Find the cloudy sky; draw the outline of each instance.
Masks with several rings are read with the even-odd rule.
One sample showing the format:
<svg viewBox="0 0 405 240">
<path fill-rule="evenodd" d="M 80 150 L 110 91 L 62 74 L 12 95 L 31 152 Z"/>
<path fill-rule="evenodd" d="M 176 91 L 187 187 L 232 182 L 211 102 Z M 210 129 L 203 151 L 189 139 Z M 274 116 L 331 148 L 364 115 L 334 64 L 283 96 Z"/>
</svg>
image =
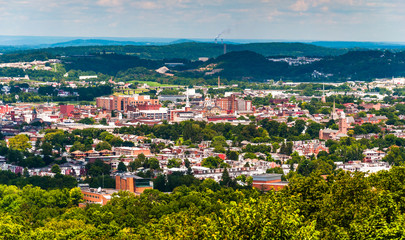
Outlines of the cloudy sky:
<svg viewBox="0 0 405 240">
<path fill-rule="evenodd" d="M 357 41 L 390 41 L 405 42 L 405 0 L 399 0 L 0 0 L 0 35 L 49 36 L 100 37 L 151 37 L 174 38 L 215 38 L 219 33 L 223 33 L 223 39 L 269 39 L 292 40 L 334 40 Z"/>
</svg>

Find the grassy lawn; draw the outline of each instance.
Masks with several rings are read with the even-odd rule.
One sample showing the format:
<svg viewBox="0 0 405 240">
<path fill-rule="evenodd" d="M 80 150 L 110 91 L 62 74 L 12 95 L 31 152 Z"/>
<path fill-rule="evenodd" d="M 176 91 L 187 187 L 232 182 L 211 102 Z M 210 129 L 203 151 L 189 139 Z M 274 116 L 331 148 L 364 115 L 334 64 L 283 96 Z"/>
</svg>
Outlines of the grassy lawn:
<svg viewBox="0 0 405 240">
<path fill-rule="evenodd" d="M 49 102 L 52 103 L 53 103 L 57 105 L 60 103 L 63 103 L 65 105 L 79 105 L 82 103 L 80 102 L 84 102 L 94 105 L 96 105 L 96 101 L 52 101 L 54 102 Z"/>
<path fill-rule="evenodd" d="M 157 82 L 149 81 L 139 81 L 133 80 L 135 81 L 129 81 L 129 83 L 134 83 L 136 82 L 142 84 L 146 84 L 152 87 L 176 87 L 180 85 L 176 85 L 162 84 Z"/>
</svg>

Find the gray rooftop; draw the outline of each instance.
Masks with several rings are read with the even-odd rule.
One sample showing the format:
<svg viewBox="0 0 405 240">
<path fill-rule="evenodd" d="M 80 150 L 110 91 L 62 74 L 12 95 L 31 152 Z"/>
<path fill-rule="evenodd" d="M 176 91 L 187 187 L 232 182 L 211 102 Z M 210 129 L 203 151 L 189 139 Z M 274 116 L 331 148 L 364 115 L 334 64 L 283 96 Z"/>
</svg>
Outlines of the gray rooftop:
<svg viewBox="0 0 405 240">
<path fill-rule="evenodd" d="M 253 181 L 268 181 L 281 180 L 281 178 L 282 174 L 260 174 L 262 175 L 257 175 L 253 176 Z"/>
</svg>

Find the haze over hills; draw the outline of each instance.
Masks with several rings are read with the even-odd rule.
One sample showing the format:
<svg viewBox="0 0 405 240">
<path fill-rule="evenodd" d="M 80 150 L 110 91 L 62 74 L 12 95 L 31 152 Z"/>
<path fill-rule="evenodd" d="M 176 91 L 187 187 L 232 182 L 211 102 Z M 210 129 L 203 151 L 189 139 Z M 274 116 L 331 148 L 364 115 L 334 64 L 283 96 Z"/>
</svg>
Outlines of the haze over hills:
<svg viewBox="0 0 405 240">
<path fill-rule="evenodd" d="M 214 43 L 214 38 L 208 38 L 204 39 L 198 38 L 185 39 L 171 38 L 150 38 L 146 37 L 142 38 L 131 38 L 109 37 L 63 37 L 41 36 L 0 36 L 0 51 L 4 52 L 8 51 L 61 47 L 86 46 L 110 46 L 115 45 L 119 46 L 126 45 L 142 46 L 146 45 L 156 46 L 191 42 Z M 314 41 L 292 40 L 268 39 L 217 39 L 218 43 L 222 42 L 235 45 L 240 44 L 267 43 L 271 42 L 286 43 L 306 43 L 322 47 L 335 48 L 353 48 L 376 49 L 401 49 L 405 48 L 405 42 L 365 42 L 343 41 Z"/>
<path fill-rule="evenodd" d="M 401 42 L 365 42 L 343 41 L 316 41 L 314 42 L 309 42 L 312 44 L 318 46 L 333 48 L 354 48 L 373 49 L 404 49 L 405 47 L 405 43 Z"/>
<path fill-rule="evenodd" d="M 137 57 L 148 59 L 168 59 L 179 58 L 192 60 L 196 60 L 200 57 L 217 57 L 225 52 L 240 51 L 252 51 L 266 56 L 331 56 L 340 55 L 346 53 L 347 49 L 337 49 L 314 46 L 315 45 L 300 43 L 262 43 L 240 44 L 227 44 L 225 51 L 225 46 L 221 44 L 198 42 L 185 42 L 176 44 L 143 46 L 139 45 L 101 46 L 62 47 L 41 49 L 41 51 L 56 55 L 68 56 L 77 55 L 95 54 L 104 52 L 139 56 Z"/>
</svg>

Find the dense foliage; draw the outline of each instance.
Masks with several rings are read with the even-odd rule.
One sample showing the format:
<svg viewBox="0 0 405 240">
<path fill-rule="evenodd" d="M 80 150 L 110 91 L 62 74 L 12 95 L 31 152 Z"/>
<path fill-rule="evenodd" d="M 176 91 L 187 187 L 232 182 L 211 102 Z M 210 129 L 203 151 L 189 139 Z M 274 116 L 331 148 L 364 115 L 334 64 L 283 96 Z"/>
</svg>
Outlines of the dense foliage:
<svg viewBox="0 0 405 240">
<path fill-rule="evenodd" d="M 58 65 L 58 71 L 45 71 L 0 69 L 0 75 L 14 77 L 28 74 L 31 79 L 51 81 L 72 80 L 72 75 L 63 78 L 63 74 L 67 71 L 82 71 L 86 74 L 96 74 L 104 80 L 103 75 L 107 77 L 112 76 L 117 80 L 132 81 L 148 80 L 163 83 L 189 85 L 216 84 L 215 78 L 219 75 L 223 79 L 223 83 L 229 83 L 233 81 L 261 81 L 271 79 L 278 79 L 298 81 L 309 81 L 328 82 L 354 80 L 362 80 L 369 81 L 375 78 L 380 78 L 404 75 L 404 64 L 405 52 L 400 52 L 376 50 L 349 51 L 345 49 L 334 49 L 299 43 L 269 43 L 227 44 L 227 54 L 223 54 L 223 44 L 188 42 L 177 44 L 154 46 L 91 46 L 41 49 L 33 51 L 24 51 L 16 53 L 7 53 L 0 56 L 0 62 L 30 61 L 35 59 L 44 60 L 51 58 L 60 58 L 63 63 Z M 316 61 L 306 64 L 297 65 L 288 63 L 284 61 L 272 61 L 267 58 L 275 59 L 289 57 L 317 57 Z M 174 67 L 168 65 L 174 76 L 172 77 L 157 74 L 154 70 L 172 62 L 181 63 L 185 65 Z M 212 75 L 206 75 L 198 69 L 209 64 L 222 72 Z M 130 69 L 146 69 L 146 76 L 134 77 L 124 74 Z M 210 57 L 208 62 L 195 61 L 200 57 Z"/>
<path fill-rule="evenodd" d="M 53 189 L 61 189 L 66 188 L 70 189 L 77 186 L 77 182 L 76 178 L 67 175 L 57 174 L 53 177 L 49 176 L 21 176 L 23 175 L 13 173 L 9 171 L 0 171 L 0 184 L 9 185 L 13 185 L 17 186 L 21 188 L 28 185 L 32 185 L 46 190 Z"/>
<path fill-rule="evenodd" d="M 2 215 L 0 219 L 0 235 L 8 239 L 41 239 L 45 238 L 62 239 L 72 238 L 81 239 L 263 239 L 401 239 L 405 234 L 403 227 L 405 218 L 404 213 L 403 182 L 405 175 L 405 167 L 395 167 L 389 171 L 382 171 L 367 177 L 364 173 L 339 171 L 329 175 L 326 180 L 320 176 L 313 174 L 308 177 L 296 176 L 290 179 L 289 186 L 278 192 L 271 191 L 265 194 L 253 189 L 236 189 L 221 186 L 210 178 L 198 185 L 183 186 L 175 189 L 170 195 L 154 190 L 148 190 L 139 196 L 135 196 L 127 192 L 119 192 L 106 206 L 90 205 L 84 208 L 76 208 L 82 194 L 77 189 L 45 191 L 28 186 L 21 189 L 11 186 L 0 186 L 0 211 Z"/>
</svg>

